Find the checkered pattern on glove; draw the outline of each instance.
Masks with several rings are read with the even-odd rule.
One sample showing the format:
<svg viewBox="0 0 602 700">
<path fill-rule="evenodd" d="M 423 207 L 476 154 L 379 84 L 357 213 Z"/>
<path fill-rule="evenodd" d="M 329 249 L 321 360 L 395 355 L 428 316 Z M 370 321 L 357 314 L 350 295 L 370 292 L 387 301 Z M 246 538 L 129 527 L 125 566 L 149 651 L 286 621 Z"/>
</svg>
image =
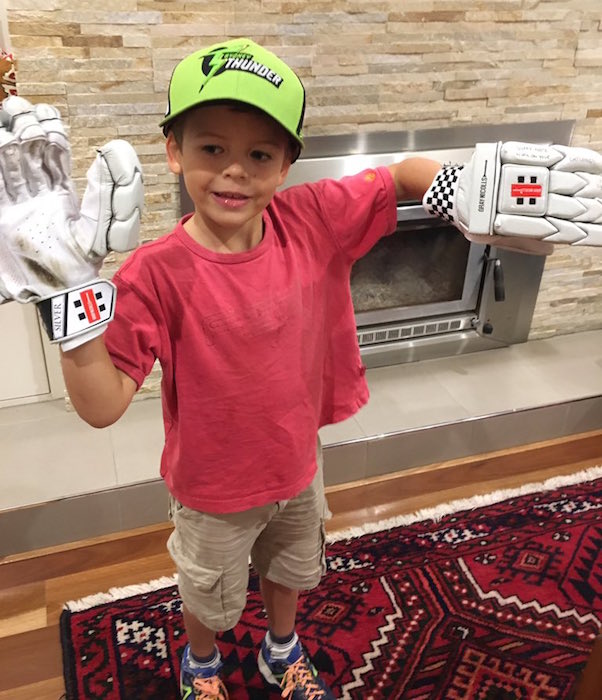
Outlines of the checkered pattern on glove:
<svg viewBox="0 0 602 700">
<path fill-rule="evenodd" d="M 463 165 L 449 165 L 443 167 L 438 173 L 424 198 L 423 203 L 427 211 L 431 214 L 438 216 L 451 223 L 457 222 L 456 199 L 457 184 L 460 174 L 464 167 Z"/>
</svg>

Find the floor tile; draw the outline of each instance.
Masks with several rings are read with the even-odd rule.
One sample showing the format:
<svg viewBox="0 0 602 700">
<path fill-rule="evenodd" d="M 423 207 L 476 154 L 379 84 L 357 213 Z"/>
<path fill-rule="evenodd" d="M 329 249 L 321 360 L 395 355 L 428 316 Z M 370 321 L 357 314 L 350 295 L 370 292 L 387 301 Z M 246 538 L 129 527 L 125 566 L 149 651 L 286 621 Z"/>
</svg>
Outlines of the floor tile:
<svg viewBox="0 0 602 700">
<path fill-rule="evenodd" d="M 344 443 L 365 438 L 366 436 L 355 416 L 353 416 L 337 424 L 324 426 L 319 432 L 321 441 L 324 447 L 339 443 Z"/>
<path fill-rule="evenodd" d="M 471 416 L 466 409 L 441 382 L 435 365 L 429 364 L 435 361 L 427 361 L 416 365 L 405 365 L 369 370 L 367 374 L 371 393 L 371 401 L 356 414 L 357 421 L 367 436 L 385 435 L 397 431 L 436 425 L 465 418 Z"/>
<path fill-rule="evenodd" d="M 0 425 L 0 443 L 2 447 L 0 455 L 0 509 L 11 508 L 115 487 L 117 480 L 111 442 L 108 432 L 92 428 L 81 421 L 75 414 L 65 413 L 57 416 L 39 420 Z"/>
<path fill-rule="evenodd" d="M 124 485 L 159 478 L 160 474 L 160 462 L 164 441 L 164 430 L 161 412 L 161 401 L 155 398 L 150 398 L 132 403 L 122 418 L 109 428 L 114 453 L 117 478 L 117 484 Z"/>
</svg>

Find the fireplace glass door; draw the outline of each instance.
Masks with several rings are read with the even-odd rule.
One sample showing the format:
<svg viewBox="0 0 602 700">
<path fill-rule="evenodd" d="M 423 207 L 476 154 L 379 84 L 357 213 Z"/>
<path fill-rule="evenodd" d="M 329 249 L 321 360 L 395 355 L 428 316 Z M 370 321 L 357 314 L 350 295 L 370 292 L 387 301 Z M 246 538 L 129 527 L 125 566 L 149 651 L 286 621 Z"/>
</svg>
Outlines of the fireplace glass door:
<svg viewBox="0 0 602 700">
<path fill-rule="evenodd" d="M 484 268 L 484 246 L 472 244 L 452 226 L 440 220 L 421 214 L 419 218 L 407 217 L 409 212 L 415 213 L 418 207 L 398 207 L 398 227 L 394 233 L 380 240 L 368 254 L 354 264 L 351 277 L 351 288 L 358 327 L 395 323 L 412 319 L 425 319 L 459 313 L 474 312 L 477 306 Z"/>
</svg>

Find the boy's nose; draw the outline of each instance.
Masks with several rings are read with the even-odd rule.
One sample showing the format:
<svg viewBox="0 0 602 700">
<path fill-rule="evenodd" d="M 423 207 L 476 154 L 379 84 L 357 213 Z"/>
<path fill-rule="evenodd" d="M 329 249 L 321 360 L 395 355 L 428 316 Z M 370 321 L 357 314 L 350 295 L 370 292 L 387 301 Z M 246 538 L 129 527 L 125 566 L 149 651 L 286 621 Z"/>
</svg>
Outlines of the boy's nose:
<svg viewBox="0 0 602 700">
<path fill-rule="evenodd" d="M 224 174 L 237 178 L 246 177 L 247 173 L 246 170 L 240 160 L 237 159 L 230 161 L 224 170 Z"/>
</svg>

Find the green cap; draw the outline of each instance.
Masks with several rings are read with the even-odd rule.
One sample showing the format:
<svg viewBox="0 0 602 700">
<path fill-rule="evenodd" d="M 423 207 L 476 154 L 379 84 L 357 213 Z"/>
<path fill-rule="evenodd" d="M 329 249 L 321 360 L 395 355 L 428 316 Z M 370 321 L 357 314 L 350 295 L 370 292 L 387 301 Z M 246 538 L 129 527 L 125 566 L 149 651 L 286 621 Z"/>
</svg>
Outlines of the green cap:
<svg viewBox="0 0 602 700">
<path fill-rule="evenodd" d="M 249 39 L 240 38 L 222 42 L 200 50 L 186 57 L 175 67 L 170 81 L 166 114 L 160 124 L 166 134 L 170 122 L 190 108 L 206 103 L 223 100 L 235 100 L 258 108 L 278 122 L 302 148 L 302 127 L 305 105 L 305 91 L 300 79 L 293 70 L 274 54 Z"/>
</svg>

